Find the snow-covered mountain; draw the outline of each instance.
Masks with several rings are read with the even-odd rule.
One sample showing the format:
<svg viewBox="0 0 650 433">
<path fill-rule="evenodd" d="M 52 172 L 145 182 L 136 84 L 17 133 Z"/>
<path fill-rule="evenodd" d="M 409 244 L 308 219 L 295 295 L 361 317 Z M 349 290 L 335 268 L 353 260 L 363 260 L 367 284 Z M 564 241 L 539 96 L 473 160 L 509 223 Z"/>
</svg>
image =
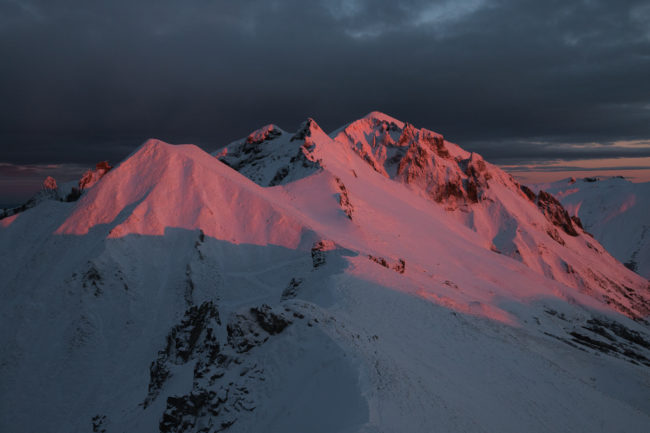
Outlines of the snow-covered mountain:
<svg viewBox="0 0 650 433">
<path fill-rule="evenodd" d="M 621 177 L 606 178 L 588 177 L 581 179 L 566 179 L 548 184 L 534 185 L 535 189 L 544 189 L 556 196 L 571 215 L 579 216 L 586 229 L 617 259 L 646 278 L 650 278 L 650 183 L 633 183 Z"/>
<path fill-rule="evenodd" d="M 84 190 L 77 202 L 43 200 L 36 206 L 0 220 L 0 278 L 2 327 L 0 431 L 211 432 L 293 431 L 334 432 L 507 431 L 642 431 L 650 421 L 650 326 L 650 290 L 648 281 L 617 262 L 550 194 L 533 192 L 494 166 L 432 132 L 374 112 L 328 135 L 310 118 L 293 134 L 270 124 L 210 155 L 197 147 L 150 140 Z"/>
</svg>

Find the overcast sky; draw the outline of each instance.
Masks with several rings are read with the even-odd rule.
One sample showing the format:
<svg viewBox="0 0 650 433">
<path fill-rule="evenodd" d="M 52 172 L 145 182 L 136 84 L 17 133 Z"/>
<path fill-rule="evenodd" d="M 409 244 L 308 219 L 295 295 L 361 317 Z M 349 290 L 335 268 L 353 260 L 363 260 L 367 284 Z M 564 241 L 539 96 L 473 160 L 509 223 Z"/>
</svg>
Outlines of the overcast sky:
<svg viewBox="0 0 650 433">
<path fill-rule="evenodd" d="M 292 131 L 308 116 L 329 131 L 375 109 L 444 134 L 447 138 L 494 161 L 518 163 L 533 160 L 650 156 L 650 5 L 647 1 L 497 0 L 407 1 L 394 0 L 260 1 L 252 0 L 0 0 L 0 177 L 0 203 L 11 187 L 10 175 L 24 168 L 48 164 L 83 165 L 106 159 L 116 163 L 149 136 L 172 142 L 192 142 L 212 150 L 271 122 Z"/>
</svg>

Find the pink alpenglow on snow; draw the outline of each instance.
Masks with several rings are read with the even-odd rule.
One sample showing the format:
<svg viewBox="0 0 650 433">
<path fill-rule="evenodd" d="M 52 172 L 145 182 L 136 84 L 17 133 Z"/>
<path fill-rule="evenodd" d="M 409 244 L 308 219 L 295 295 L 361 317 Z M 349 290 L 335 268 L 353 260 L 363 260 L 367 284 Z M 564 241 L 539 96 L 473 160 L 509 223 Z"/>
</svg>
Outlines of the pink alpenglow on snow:
<svg viewBox="0 0 650 433">
<path fill-rule="evenodd" d="M 329 134 L 310 118 L 293 134 L 269 124 L 211 154 L 193 145 L 173 145 L 151 138 L 115 167 L 99 165 L 81 181 L 77 201 L 66 201 L 48 189 L 34 205 L 0 217 L 0 346 L 0 372 L 7 404 L 0 405 L 0 431 L 48 431 L 55 425 L 66 431 L 250 432 L 255 431 L 371 432 L 469 431 L 594 432 L 643 431 L 650 422 L 647 400 L 650 377 L 650 282 L 609 254 L 597 230 L 611 224 L 621 228 L 644 200 L 641 189 L 609 199 L 602 225 L 593 219 L 600 195 L 578 179 L 563 186 L 526 187 L 498 167 L 434 133 L 375 111 Z M 631 251 L 640 269 L 647 250 L 634 244 Z"/>
<path fill-rule="evenodd" d="M 500 305 L 508 299 L 528 303 L 547 296 L 578 301 L 593 308 L 618 311 L 633 317 L 647 317 L 650 311 L 646 281 L 615 260 L 549 195 L 531 193 L 506 173 L 474 153 L 467 152 L 439 135 L 375 112 L 327 136 L 312 118 L 306 121 L 295 134 L 289 134 L 270 124 L 219 151 L 216 159 L 193 145 L 175 146 L 151 139 L 89 189 L 55 232 L 60 235 L 86 235 L 95 227 L 103 227 L 107 238 L 121 238 L 132 235 L 164 236 L 168 229 L 201 230 L 206 236 L 235 244 L 276 245 L 288 248 L 307 248 L 313 238 L 329 239 L 344 248 L 361 253 L 350 260 L 351 272 L 378 284 L 383 282 L 383 274 L 359 262 L 364 255 L 406 260 L 409 270 L 390 285 L 448 306 L 453 305 L 463 312 L 515 322 Z M 452 280 L 463 290 L 450 290 L 441 282 Z"/>
</svg>

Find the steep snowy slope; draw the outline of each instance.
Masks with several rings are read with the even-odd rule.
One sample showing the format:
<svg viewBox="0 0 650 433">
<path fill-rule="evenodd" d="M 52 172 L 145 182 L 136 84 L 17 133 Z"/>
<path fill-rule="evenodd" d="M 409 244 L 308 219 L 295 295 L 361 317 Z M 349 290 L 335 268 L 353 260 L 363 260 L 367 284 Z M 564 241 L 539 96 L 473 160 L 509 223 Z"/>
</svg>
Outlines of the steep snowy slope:
<svg viewBox="0 0 650 433">
<path fill-rule="evenodd" d="M 498 168 L 484 161 L 479 155 L 467 152 L 443 139 L 441 135 L 403 123 L 381 113 L 374 112 L 332 134 L 333 140 L 324 136 L 313 120 L 306 122 L 316 139 L 309 142 L 310 156 L 324 168 L 325 173 L 291 183 L 285 188 L 289 191 L 300 191 L 295 200 L 308 200 L 299 207 L 317 221 L 325 213 L 317 206 L 327 202 L 326 196 L 314 201 L 317 191 L 331 195 L 336 194 L 343 210 L 354 222 L 355 203 L 361 201 L 359 212 L 373 212 L 367 221 L 357 222 L 359 232 L 370 231 L 373 237 L 380 236 L 385 246 L 371 254 L 409 255 L 425 268 L 431 249 L 415 253 L 411 237 L 397 240 L 382 232 L 388 227 L 397 232 L 430 226 L 430 233 L 450 232 L 456 235 L 469 228 L 476 233 L 460 245 L 475 251 L 476 246 L 511 257 L 540 274 L 591 295 L 633 317 L 646 317 L 650 311 L 647 296 L 647 281 L 630 273 L 579 227 L 579 220 L 573 221 L 559 203 L 546 194 L 536 195 Z M 417 203 L 424 207 L 433 221 L 415 224 L 409 211 Z M 334 236 L 343 229 L 331 230 L 332 222 L 328 220 L 318 229 Z M 306 146 L 299 141 L 286 143 L 286 147 L 302 152 Z M 363 245 L 355 245 L 356 249 L 377 247 L 364 236 Z M 384 220 L 385 209 L 390 209 L 389 216 L 400 220 L 386 224 Z M 440 251 L 459 241 L 449 240 L 433 251 Z M 241 172 L 248 175 L 250 164 L 240 163 Z M 255 169 L 262 170 L 265 165 L 264 161 L 255 162 Z M 493 259 L 487 258 L 479 261 L 491 264 Z M 263 149 L 268 142 L 262 141 L 257 145 Z M 355 236 L 346 236 L 345 242 L 350 242 Z M 412 236 L 426 238 L 426 233 Z M 406 251 L 399 252 L 403 245 L 407 245 Z M 460 250 L 457 257 L 466 257 Z M 300 167 L 286 170 L 296 172 Z M 398 182 L 386 182 L 387 178 Z"/>
<path fill-rule="evenodd" d="M 173 146 L 151 139 L 90 187 L 73 203 L 46 200 L 33 208 L 0 220 L 0 346 L 0 431 L 123 432 L 243 432 L 266 431 L 309 432 L 534 431 L 643 431 L 650 421 L 650 346 L 648 281 L 622 266 L 567 216 L 553 198 L 523 189 L 500 170 L 434 134 L 375 112 L 329 136 L 311 119 L 294 135 L 267 126 L 212 156 L 191 145 Z"/>
<path fill-rule="evenodd" d="M 79 204 L 55 233 L 65 235 L 84 235 L 97 228 L 107 232 L 109 238 L 119 238 L 130 234 L 160 236 L 170 229 L 202 230 L 205 235 L 221 240 L 259 245 L 274 244 L 293 248 L 299 244 L 302 233 L 302 225 L 273 203 L 261 188 L 251 182 L 245 182 L 229 168 L 217 163 L 203 151 L 192 145 L 174 146 L 155 140 L 149 140 L 116 169 L 107 174 L 107 179 L 92 189 L 81 199 Z"/>
<path fill-rule="evenodd" d="M 621 178 L 585 178 L 583 179 L 567 179 L 549 184 L 537 185 L 536 188 L 543 188 L 558 198 L 571 215 L 579 216 L 586 228 L 616 258 L 646 278 L 650 278 L 650 183 L 633 183 Z"/>
</svg>

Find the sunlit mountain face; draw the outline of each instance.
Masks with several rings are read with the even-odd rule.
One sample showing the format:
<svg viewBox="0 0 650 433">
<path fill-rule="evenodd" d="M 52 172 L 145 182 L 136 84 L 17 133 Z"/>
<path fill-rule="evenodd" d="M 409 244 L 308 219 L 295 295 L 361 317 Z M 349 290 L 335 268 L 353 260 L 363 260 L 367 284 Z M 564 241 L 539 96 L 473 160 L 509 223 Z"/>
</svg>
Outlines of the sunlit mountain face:
<svg viewBox="0 0 650 433">
<path fill-rule="evenodd" d="M 650 183 L 634 183 L 621 176 L 607 177 L 592 176 L 580 178 L 569 178 L 550 183 L 533 185 L 535 189 L 546 189 L 559 199 L 570 214 L 579 217 L 588 231 L 616 258 L 628 267 L 646 278 L 650 278 L 650 225 L 648 218 L 650 203 Z"/>
<path fill-rule="evenodd" d="M 328 132 L 309 118 L 293 133 L 271 123 L 211 154 L 193 145 L 173 145 L 151 138 L 116 165 L 101 161 L 78 181 L 57 183 L 51 176 L 33 199 L 0 215 L 0 289 L 1 293 L 0 376 L 5 403 L 0 406 L 0 431 L 322 432 L 521 431 L 642 431 L 649 424 L 648 387 L 650 380 L 650 285 L 599 233 L 597 196 L 576 184 L 528 187 L 482 157 L 446 140 L 444 136 L 377 111 Z M 613 221 L 632 205 L 630 196 L 611 206 L 604 221 Z M 647 258 L 638 249 L 637 263 Z"/>
</svg>

